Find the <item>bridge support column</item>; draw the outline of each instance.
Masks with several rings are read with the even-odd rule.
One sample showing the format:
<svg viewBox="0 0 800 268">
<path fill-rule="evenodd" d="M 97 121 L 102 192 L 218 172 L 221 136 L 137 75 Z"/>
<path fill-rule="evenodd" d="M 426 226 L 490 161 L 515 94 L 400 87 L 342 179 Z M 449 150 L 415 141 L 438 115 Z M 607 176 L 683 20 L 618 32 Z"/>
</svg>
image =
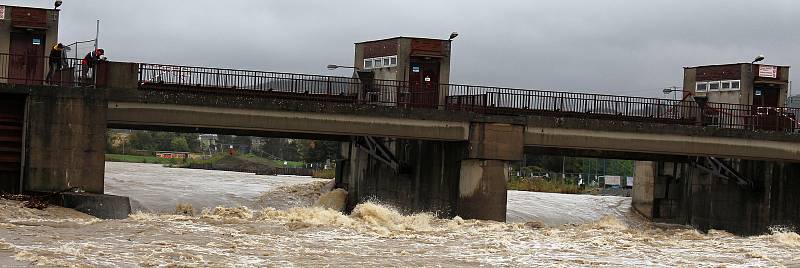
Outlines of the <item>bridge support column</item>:
<svg viewBox="0 0 800 268">
<path fill-rule="evenodd" d="M 521 161 L 523 154 L 523 142 L 524 126 L 519 125 L 488 123 L 473 123 L 471 127 L 468 158 L 461 161 L 457 214 L 464 218 L 500 221 L 506 221 L 507 195 L 506 183 L 509 175 L 509 165 L 511 161 Z"/>
<path fill-rule="evenodd" d="M 337 187 L 348 190 L 347 210 L 351 210 L 360 203 L 372 200 L 391 205 L 406 213 L 421 212 L 433 212 L 442 217 L 452 217 L 458 215 L 464 218 L 501 221 L 506 221 L 506 186 L 509 162 L 522 160 L 524 127 L 520 125 L 489 123 L 471 123 L 469 141 L 428 141 L 416 140 L 365 138 L 359 137 L 342 147 L 343 157 L 337 164 Z"/>
<path fill-rule="evenodd" d="M 104 190 L 104 174 L 106 134 L 106 113 L 107 105 L 105 91 L 91 88 L 74 89 L 54 87 L 36 87 L 29 90 L 28 114 L 26 120 L 26 148 L 23 190 L 37 192 L 57 192 L 77 188 L 89 193 L 102 194 Z"/>
<path fill-rule="evenodd" d="M 795 194 L 800 188 L 800 182 L 796 179 L 800 171 L 800 164 L 741 160 L 729 160 L 702 158 L 688 163 L 658 162 L 637 162 L 636 175 L 633 193 L 633 209 L 656 222 L 683 224 L 691 225 L 703 231 L 714 229 L 725 230 L 736 234 L 745 235 L 761 234 L 769 231 L 769 226 L 784 226 L 797 229 L 800 225 L 800 200 Z"/>
</svg>

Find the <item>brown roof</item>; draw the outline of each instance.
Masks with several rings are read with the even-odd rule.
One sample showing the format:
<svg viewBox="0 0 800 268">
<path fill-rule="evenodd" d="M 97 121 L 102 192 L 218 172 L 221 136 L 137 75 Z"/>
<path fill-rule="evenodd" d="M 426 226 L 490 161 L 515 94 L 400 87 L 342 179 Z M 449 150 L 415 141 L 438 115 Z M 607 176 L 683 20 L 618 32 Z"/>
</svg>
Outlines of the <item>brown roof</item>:
<svg viewBox="0 0 800 268">
<path fill-rule="evenodd" d="M 357 42 L 354 44 L 359 44 L 375 42 L 388 40 L 399 39 L 412 39 L 431 40 L 444 41 L 448 41 L 447 39 L 427 38 L 417 37 L 397 36 L 398 37 L 393 37 L 389 38 L 374 40 L 367 41 Z"/>
<path fill-rule="evenodd" d="M 738 63 L 718 64 L 714 64 L 698 66 L 685 66 L 682 68 L 687 69 L 704 67 L 723 66 L 738 65 L 742 65 L 746 64 L 748 65 L 752 63 L 747 62 L 743 62 L 742 63 Z M 766 65 L 771 66 L 784 67 L 788 68 L 791 66 L 785 65 L 763 64 L 757 63 L 754 65 Z"/>
</svg>

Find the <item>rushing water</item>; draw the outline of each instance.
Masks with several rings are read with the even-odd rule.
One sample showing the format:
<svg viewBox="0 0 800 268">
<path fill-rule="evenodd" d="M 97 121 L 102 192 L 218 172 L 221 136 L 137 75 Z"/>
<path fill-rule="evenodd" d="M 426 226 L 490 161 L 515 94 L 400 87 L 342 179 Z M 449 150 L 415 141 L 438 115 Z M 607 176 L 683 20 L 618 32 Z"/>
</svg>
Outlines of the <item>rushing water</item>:
<svg viewBox="0 0 800 268">
<path fill-rule="evenodd" d="M 236 173 L 162 168 L 150 165 L 108 163 L 107 168 L 107 187 L 111 193 L 131 195 L 147 211 L 172 211 L 177 203 L 190 203 L 198 212 L 194 215 L 138 213 L 126 220 L 98 220 L 68 209 L 52 208 L 43 211 L 21 208 L 17 202 L 0 201 L 0 263 L 5 265 L 88 266 L 213 266 L 217 267 L 282 266 L 448 266 L 548 266 L 565 267 L 586 266 L 711 267 L 788 266 L 800 264 L 800 236 L 794 233 L 777 233 L 771 235 L 743 238 L 720 232 L 704 234 L 686 228 L 656 229 L 628 214 L 630 200 L 625 198 L 509 192 L 509 224 L 459 219 L 437 219 L 428 214 L 402 215 L 385 206 L 370 203 L 359 205 L 351 215 L 309 206 L 325 190 L 327 183 L 309 178 L 258 176 Z M 544 227 L 522 223 L 535 220 L 548 226 Z M 200 210 L 217 204 L 228 205 L 223 207 Z"/>
</svg>

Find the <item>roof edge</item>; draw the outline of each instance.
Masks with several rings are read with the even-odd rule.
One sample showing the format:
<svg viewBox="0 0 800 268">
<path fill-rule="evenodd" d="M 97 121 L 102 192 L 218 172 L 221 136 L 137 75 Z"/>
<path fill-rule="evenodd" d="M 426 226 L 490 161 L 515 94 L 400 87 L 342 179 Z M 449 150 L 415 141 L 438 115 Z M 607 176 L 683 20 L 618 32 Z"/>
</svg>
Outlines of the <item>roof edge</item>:
<svg viewBox="0 0 800 268">
<path fill-rule="evenodd" d="M 425 40 L 446 41 L 450 41 L 446 39 L 429 38 L 425 37 L 421 37 L 401 36 L 395 36 L 397 37 L 393 37 L 380 39 L 366 41 L 356 42 L 353 44 L 359 44 L 376 42 L 383 41 L 398 39 L 418 39 Z"/>
<path fill-rule="evenodd" d="M 697 66 L 685 66 L 682 68 L 687 69 L 688 69 L 704 67 L 726 66 L 737 65 L 748 65 L 752 63 L 746 62 L 740 62 L 742 63 L 738 63 L 718 64 L 703 65 Z M 758 65 L 773 66 L 791 68 L 791 66 L 789 65 L 766 64 L 755 64 L 753 65 Z"/>
</svg>

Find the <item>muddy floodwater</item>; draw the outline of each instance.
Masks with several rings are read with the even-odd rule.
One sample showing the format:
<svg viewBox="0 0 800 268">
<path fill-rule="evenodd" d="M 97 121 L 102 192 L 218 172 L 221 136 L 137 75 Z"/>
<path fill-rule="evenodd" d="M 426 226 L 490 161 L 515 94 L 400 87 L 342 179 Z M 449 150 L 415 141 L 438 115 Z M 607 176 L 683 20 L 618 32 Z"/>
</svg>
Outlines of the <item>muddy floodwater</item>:
<svg viewBox="0 0 800 268">
<path fill-rule="evenodd" d="M 438 219 L 429 214 L 402 215 L 387 206 L 373 203 L 360 204 L 351 215 L 311 206 L 321 196 L 328 197 L 329 182 L 309 178 L 261 176 L 240 173 L 164 168 L 156 165 L 107 163 L 107 192 L 132 196 L 139 211 L 126 220 L 101 220 L 67 209 L 52 207 L 43 211 L 23 208 L 16 201 L 0 200 L 0 265 L 7 266 L 137 267 L 142 266 L 283 267 L 355 266 L 390 267 L 536 266 L 561 267 L 631 266 L 644 267 L 713 267 L 800 266 L 800 235 L 776 230 L 773 234 L 744 238 L 718 231 L 702 234 L 687 228 L 654 227 L 630 213 L 630 198 L 509 192 L 509 223 L 455 219 Z M 534 221 L 542 224 L 525 224 Z"/>
</svg>

